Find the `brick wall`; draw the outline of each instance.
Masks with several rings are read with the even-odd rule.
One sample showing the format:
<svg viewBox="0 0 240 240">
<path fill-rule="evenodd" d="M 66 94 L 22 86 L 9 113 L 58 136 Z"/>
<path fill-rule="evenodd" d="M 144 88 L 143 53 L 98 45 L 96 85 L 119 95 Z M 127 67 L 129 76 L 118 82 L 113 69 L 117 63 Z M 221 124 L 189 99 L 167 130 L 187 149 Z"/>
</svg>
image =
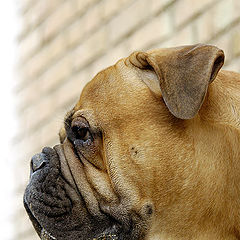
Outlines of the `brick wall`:
<svg viewBox="0 0 240 240">
<path fill-rule="evenodd" d="M 83 87 L 98 71 L 107 66 L 114 63 L 120 58 L 128 55 L 135 50 L 145 50 L 150 48 L 165 47 L 202 42 L 215 44 L 226 51 L 226 68 L 233 70 L 240 71 L 240 0 L 116 0 L 71 0 L 67 1 L 61 0 L 22 0 L 20 4 L 20 13 L 22 17 L 22 29 L 19 39 L 19 48 L 20 52 L 18 68 L 19 81 L 16 90 L 18 101 L 19 130 L 14 142 L 16 149 L 16 214 L 14 219 L 16 232 L 16 239 L 32 240 L 37 238 L 32 229 L 29 221 L 22 206 L 22 200 L 23 190 L 29 177 L 29 162 L 32 154 L 40 151 L 43 146 L 52 146 L 58 142 L 57 133 L 61 125 L 65 112 L 76 102 Z"/>
</svg>

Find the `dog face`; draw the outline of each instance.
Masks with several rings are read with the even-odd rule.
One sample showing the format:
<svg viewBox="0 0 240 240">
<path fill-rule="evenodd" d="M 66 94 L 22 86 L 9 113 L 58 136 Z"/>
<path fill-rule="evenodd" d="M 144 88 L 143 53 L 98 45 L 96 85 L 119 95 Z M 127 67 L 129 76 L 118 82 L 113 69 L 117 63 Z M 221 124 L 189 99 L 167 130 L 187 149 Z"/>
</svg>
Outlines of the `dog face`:
<svg viewBox="0 0 240 240">
<path fill-rule="evenodd" d="M 193 214 L 198 215 L 204 208 L 204 204 L 201 199 L 195 200 L 199 195 L 195 188 L 200 181 L 196 176 L 192 164 L 195 154 L 193 144 L 191 124 L 201 107 L 207 92 L 208 85 L 214 80 L 223 63 L 224 57 L 223 52 L 215 47 L 206 45 L 195 45 L 169 49 L 164 49 L 147 52 L 136 52 L 127 58 L 119 61 L 114 65 L 97 74 L 95 78 L 85 87 L 77 104 L 65 117 L 64 126 L 60 132 L 61 144 L 52 148 L 44 148 L 42 152 L 33 157 L 31 163 L 31 177 L 24 196 L 24 204 L 36 230 L 43 239 L 44 234 L 51 239 L 122 239 L 150 239 L 157 234 L 165 234 L 173 232 L 175 228 L 186 233 L 182 226 L 195 225 L 190 209 L 184 207 L 181 214 L 178 209 L 187 204 L 191 209 L 194 203 L 199 210 Z M 179 223 L 184 214 L 189 214 L 190 221 L 185 215 L 183 223 Z"/>
</svg>

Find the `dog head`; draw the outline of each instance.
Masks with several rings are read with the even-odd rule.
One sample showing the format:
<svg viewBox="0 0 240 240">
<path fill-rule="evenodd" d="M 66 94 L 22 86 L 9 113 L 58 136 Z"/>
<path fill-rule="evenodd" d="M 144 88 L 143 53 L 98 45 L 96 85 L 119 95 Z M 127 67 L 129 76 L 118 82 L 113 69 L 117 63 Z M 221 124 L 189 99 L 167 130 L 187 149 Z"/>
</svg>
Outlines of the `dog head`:
<svg viewBox="0 0 240 240">
<path fill-rule="evenodd" d="M 194 156 L 193 144 L 189 122 L 197 116 L 206 95 L 209 84 L 215 79 L 224 61 L 224 52 L 213 46 L 205 45 L 195 45 L 175 48 L 162 49 L 146 52 L 134 52 L 127 58 L 119 60 L 116 64 L 98 73 L 91 82 L 86 85 L 79 100 L 72 110 L 66 115 L 63 127 L 60 132 L 61 144 L 52 148 L 44 148 L 42 152 L 33 157 L 31 163 L 31 177 L 24 196 L 24 204 L 36 230 L 43 237 L 43 229 L 49 238 L 58 239 L 107 239 L 147 239 L 159 232 L 174 232 L 174 226 L 184 226 L 184 219 L 182 224 L 173 224 L 181 221 L 181 216 L 189 213 L 185 209 L 179 210 L 184 204 L 188 204 L 190 209 L 198 196 L 194 196 L 194 188 L 200 179 L 188 175 L 195 174 L 192 164 Z M 204 203 L 200 200 L 196 206 L 200 209 L 204 209 Z M 196 182 L 187 182 L 192 178 Z M 191 223 L 186 220 L 185 226 Z"/>
</svg>

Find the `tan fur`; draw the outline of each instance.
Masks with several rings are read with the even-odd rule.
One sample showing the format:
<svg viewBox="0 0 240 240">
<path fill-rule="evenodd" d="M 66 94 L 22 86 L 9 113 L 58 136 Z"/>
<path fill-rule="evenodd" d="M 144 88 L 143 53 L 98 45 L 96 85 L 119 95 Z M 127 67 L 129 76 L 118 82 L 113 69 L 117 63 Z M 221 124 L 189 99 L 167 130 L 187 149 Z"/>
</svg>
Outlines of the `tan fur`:
<svg viewBox="0 0 240 240">
<path fill-rule="evenodd" d="M 73 161 L 68 163 L 71 171 L 84 171 L 96 197 L 89 198 L 103 199 L 112 205 L 117 204 L 120 195 L 122 203 L 137 211 L 141 212 L 145 203 L 151 203 L 153 207 L 153 216 L 148 219 L 149 223 L 146 240 L 194 240 L 233 240 L 240 239 L 240 108 L 240 74 L 221 70 L 216 77 L 215 81 L 209 85 L 204 102 L 199 112 L 193 118 L 185 120 L 174 117 L 166 106 L 156 83 L 158 75 L 150 68 L 146 69 L 143 62 L 137 67 L 127 58 L 121 60 L 115 65 L 108 68 L 101 72 L 84 88 L 79 101 L 74 108 L 73 119 L 82 115 L 88 120 L 91 127 L 102 131 L 102 141 L 97 155 L 89 155 L 88 161 L 79 162 Z M 82 174 L 75 173 L 75 181 L 84 187 Z M 92 201 L 94 207 L 90 208 L 97 212 L 97 202 Z M 100 167 L 96 169 L 91 161 L 97 161 Z M 69 142 L 65 141 L 64 145 L 66 149 Z"/>
</svg>

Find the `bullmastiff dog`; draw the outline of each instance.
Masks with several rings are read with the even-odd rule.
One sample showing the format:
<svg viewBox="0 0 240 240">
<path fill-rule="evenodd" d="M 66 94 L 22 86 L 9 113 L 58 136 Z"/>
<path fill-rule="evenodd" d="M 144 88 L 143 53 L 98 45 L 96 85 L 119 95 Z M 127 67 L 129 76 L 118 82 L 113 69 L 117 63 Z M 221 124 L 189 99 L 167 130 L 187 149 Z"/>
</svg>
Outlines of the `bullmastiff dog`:
<svg viewBox="0 0 240 240">
<path fill-rule="evenodd" d="M 80 99 L 65 118 L 63 127 L 60 132 L 60 144 L 52 148 L 47 147 L 31 159 L 31 178 L 24 195 L 24 205 L 37 232 L 42 239 L 71 239 L 87 240 L 100 239 L 123 240 L 235 240 L 240 239 L 240 74 L 228 71 L 220 70 L 224 62 L 224 53 L 214 45 L 194 45 L 162 49 L 145 52 L 135 52 L 99 73 L 86 86 L 82 92 Z"/>
</svg>

